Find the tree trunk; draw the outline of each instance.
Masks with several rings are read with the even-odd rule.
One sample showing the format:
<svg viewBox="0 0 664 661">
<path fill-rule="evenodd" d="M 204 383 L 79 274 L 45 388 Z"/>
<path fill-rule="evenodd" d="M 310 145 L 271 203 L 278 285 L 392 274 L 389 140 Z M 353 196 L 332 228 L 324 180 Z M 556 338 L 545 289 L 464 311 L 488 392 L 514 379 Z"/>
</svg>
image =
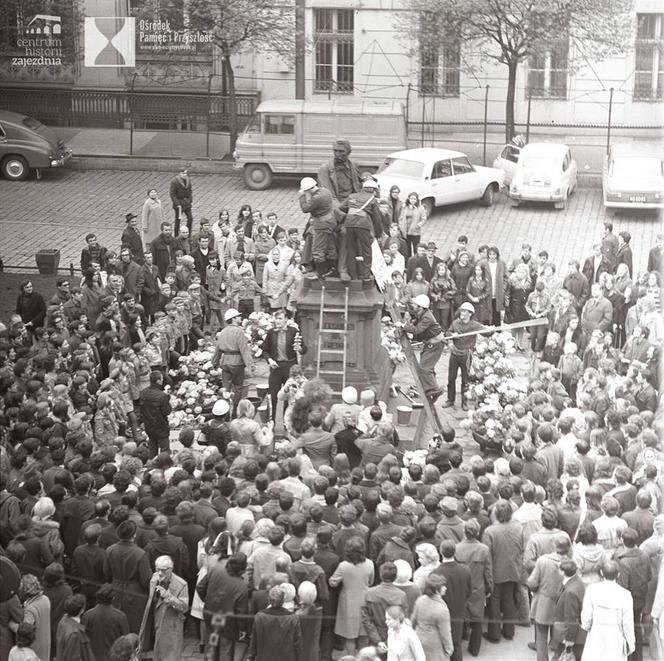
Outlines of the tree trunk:
<svg viewBox="0 0 664 661">
<path fill-rule="evenodd" d="M 224 52 L 223 66 L 226 73 L 226 81 L 228 90 L 229 122 L 230 154 L 234 149 L 238 134 L 238 118 L 236 100 L 236 91 L 235 86 L 234 73 L 230 59 L 230 52 Z"/>
<path fill-rule="evenodd" d="M 515 117 L 514 108 L 515 102 L 516 80 L 518 61 L 514 60 L 510 60 L 508 63 L 508 81 L 505 112 L 506 110 L 505 134 L 506 142 L 510 142 L 515 134 Z"/>
</svg>

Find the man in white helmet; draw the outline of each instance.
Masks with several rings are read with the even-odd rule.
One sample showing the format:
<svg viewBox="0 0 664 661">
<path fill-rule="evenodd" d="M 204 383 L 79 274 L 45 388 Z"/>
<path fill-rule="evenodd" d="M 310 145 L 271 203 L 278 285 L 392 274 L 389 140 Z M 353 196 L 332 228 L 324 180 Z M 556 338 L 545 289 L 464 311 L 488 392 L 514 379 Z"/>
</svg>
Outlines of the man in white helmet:
<svg viewBox="0 0 664 661">
<path fill-rule="evenodd" d="M 229 308 L 224 314 L 225 327 L 218 333 L 216 350 L 212 360 L 214 366 L 220 365 L 222 372 L 222 384 L 225 389 L 233 391 L 233 415 L 242 396 L 245 372 L 248 366 L 253 373 L 255 366 L 250 348 L 241 326 L 241 314 L 237 309 Z"/>
<path fill-rule="evenodd" d="M 361 191 L 350 195 L 340 205 L 340 210 L 346 213 L 344 224 L 346 232 L 345 250 L 347 271 L 340 266 L 340 278 L 346 281 L 353 279 L 371 280 L 372 245 L 374 238 L 380 238 L 383 232 L 382 215 L 376 197 L 378 190 L 378 183 L 372 178 L 368 178 L 363 182 Z"/>
<path fill-rule="evenodd" d="M 316 181 L 310 177 L 305 177 L 300 182 L 299 201 L 301 210 L 305 213 L 310 213 L 311 217 L 305 233 L 311 233 L 311 257 L 315 272 L 306 276 L 312 278 L 323 278 L 336 272 L 337 253 L 334 234 L 337 224 L 334 212 L 334 202 L 332 194 L 329 190 L 319 187 Z"/>
<path fill-rule="evenodd" d="M 462 409 L 467 411 L 466 397 L 465 397 L 468 381 L 468 372 L 472 356 L 472 351 L 475 347 L 477 335 L 471 335 L 466 337 L 456 338 L 452 340 L 448 371 L 447 400 L 443 407 L 451 407 L 455 406 L 456 390 L 456 382 L 458 371 L 461 370 Z M 472 319 L 475 310 L 473 304 L 465 302 L 459 307 L 458 317 L 454 319 L 449 329 L 449 334 L 461 334 L 486 329 L 492 329 Z"/>
<path fill-rule="evenodd" d="M 405 312 L 403 331 L 412 334 L 414 342 L 420 342 L 424 345 L 420 354 L 419 363 L 420 377 L 424 390 L 424 395 L 433 403 L 442 395 L 443 391 L 439 386 L 436 379 L 435 368 L 443 352 L 444 344 L 444 333 L 430 310 L 430 301 L 428 296 L 422 294 L 413 298 L 410 303 L 411 312 Z"/>
</svg>

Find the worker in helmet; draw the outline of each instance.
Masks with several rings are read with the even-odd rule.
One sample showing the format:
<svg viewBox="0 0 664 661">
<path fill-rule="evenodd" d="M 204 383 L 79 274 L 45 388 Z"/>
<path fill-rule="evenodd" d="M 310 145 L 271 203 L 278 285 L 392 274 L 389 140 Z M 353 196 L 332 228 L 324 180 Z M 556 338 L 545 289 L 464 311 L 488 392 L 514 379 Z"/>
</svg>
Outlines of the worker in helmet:
<svg viewBox="0 0 664 661">
<path fill-rule="evenodd" d="M 461 372 L 462 409 L 467 411 L 466 394 L 469 370 L 472 358 L 472 352 L 475 347 L 477 334 L 452 339 L 448 371 L 447 401 L 442 405 L 446 408 L 455 406 L 456 392 L 456 383 L 458 372 Z M 449 329 L 450 335 L 469 333 L 486 329 L 490 330 L 494 327 L 488 327 L 471 318 L 475 312 L 474 306 L 468 302 L 463 302 L 458 311 L 458 317 L 454 319 Z"/>
<path fill-rule="evenodd" d="M 253 373 L 255 366 L 250 348 L 241 326 L 242 320 L 241 314 L 236 308 L 229 308 L 224 315 L 225 326 L 217 335 L 217 345 L 212 361 L 214 367 L 221 365 L 222 375 L 222 384 L 224 388 L 233 392 L 233 415 L 242 396 L 245 372 L 247 366 Z"/>
<path fill-rule="evenodd" d="M 303 212 L 311 214 L 309 228 L 312 238 L 311 252 L 313 264 L 315 271 L 305 275 L 311 279 L 324 278 L 336 274 L 337 253 L 334 234 L 337 224 L 334 212 L 334 203 L 332 194 L 329 190 L 319 187 L 316 181 L 310 177 L 304 177 L 300 184 L 299 199 L 300 207 Z"/>
<path fill-rule="evenodd" d="M 421 294 L 413 298 L 410 303 L 411 312 L 405 312 L 403 331 L 412 335 L 414 341 L 421 342 L 423 346 L 419 359 L 419 373 L 425 395 L 432 404 L 443 394 L 443 389 L 439 387 L 435 372 L 436 365 L 442 355 L 444 346 L 444 334 L 430 309 L 430 300 L 428 296 Z"/>
</svg>

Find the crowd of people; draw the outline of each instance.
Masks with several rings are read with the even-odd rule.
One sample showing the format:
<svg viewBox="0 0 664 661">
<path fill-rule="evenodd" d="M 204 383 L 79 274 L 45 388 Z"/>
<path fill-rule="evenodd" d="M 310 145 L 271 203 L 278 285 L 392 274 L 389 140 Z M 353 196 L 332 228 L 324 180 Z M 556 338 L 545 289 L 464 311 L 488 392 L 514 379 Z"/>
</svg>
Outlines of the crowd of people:
<svg viewBox="0 0 664 661">
<path fill-rule="evenodd" d="M 0 661 L 133 661 L 148 654 L 157 661 L 181 659 L 186 630 L 199 639 L 201 652 L 216 660 L 283 661 L 440 661 L 478 655 L 485 639 L 492 645 L 514 639 L 516 626 L 533 626 L 536 659 L 641 660 L 646 643 L 654 655 L 664 642 L 664 581 L 658 580 L 664 545 L 664 450 L 658 414 L 663 327 L 660 280 L 664 263 L 664 235 L 659 235 L 645 265 L 633 264 L 627 231 L 614 236 L 611 222 L 583 266 L 571 255 L 561 277 L 544 248 L 535 256 L 527 243 L 509 265 L 496 246 L 476 245 L 464 235 L 439 258 L 435 243 L 425 240 L 429 219 L 415 194 L 403 201 L 395 187 L 381 198 L 375 179 L 359 172 L 349 159 L 350 144 L 338 140 L 332 160 L 301 185 L 300 206 L 312 216 L 304 232 L 280 227 L 277 216 L 243 205 L 235 219 L 227 209 L 192 233 L 192 179 L 185 169 L 171 183 L 174 225 L 166 219 L 155 190 L 150 190 L 140 218 L 128 212 L 118 249 L 103 247 L 92 233 L 85 236 L 80 282 L 59 278 L 54 296 L 46 301 L 28 280 L 21 285 L 15 313 L 0 330 L 0 586 L 11 587 L 0 605 Z M 338 399 L 321 379 L 306 379 L 297 365 L 307 340 L 289 325 L 307 278 L 372 279 L 379 271 L 385 298 L 402 312 L 402 330 L 421 344 L 420 377 L 431 403 L 447 392 L 444 407 L 456 406 L 456 377 L 461 371 L 461 406 L 473 406 L 466 396 L 476 334 L 534 318 L 536 325 L 515 328 L 517 347 L 532 356 L 527 398 L 516 404 L 502 453 L 473 455 L 473 441 L 459 443 L 451 426 L 420 461 L 406 459 L 386 405 L 373 391 L 347 386 Z M 200 431 L 185 426 L 174 441 L 169 427 L 171 368 L 206 337 L 217 344 L 213 363 L 221 368 L 224 390 Z M 270 401 L 286 403 L 286 440 L 275 439 L 272 424 L 262 425 L 246 395 L 245 372 L 256 364 L 239 323 L 259 306 L 275 313 L 262 355 L 270 370 Z M 447 389 L 439 386 L 435 367 L 445 352 L 450 360 Z M 381 243 L 385 265 L 376 271 L 374 241 Z M 448 341 L 449 333 L 472 333 Z"/>
</svg>

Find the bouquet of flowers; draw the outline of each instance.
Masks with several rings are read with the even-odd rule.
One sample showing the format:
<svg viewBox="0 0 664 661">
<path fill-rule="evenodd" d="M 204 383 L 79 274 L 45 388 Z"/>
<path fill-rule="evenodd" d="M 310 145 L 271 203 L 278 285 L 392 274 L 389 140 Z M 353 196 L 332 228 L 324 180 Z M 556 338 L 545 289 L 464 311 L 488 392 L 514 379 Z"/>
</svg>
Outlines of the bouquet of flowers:
<svg viewBox="0 0 664 661">
<path fill-rule="evenodd" d="M 190 379 L 207 379 L 220 384 L 221 382 L 221 370 L 213 367 L 212 361 L 215 351 L 214 344 L 209 340 L 201 338 L 198 342 L 198 347 L 185 356 L 180 356 L 179 361 L 178 368 L 169 370 L 169 375 L 173 378 L 176 383 Z"/>
<path fill-rule="evenodd" d="M 260 358 L 263 353 L 263 345 L 268 331 L 275 327 L 274 315 L 265 312 L 260 311 L 251 313 L 247 319 L 243 320 L 242 327 L 244 333 L 250 346 L 254 358 Z M 299 333 L 299 327 L 292 319 L 288 319 L 287 325 L 298 330 L 297 334 L 294 341 L 294 346 L 301 345 L 302 339 Z"/>
<path fill-rule="evenodd" d="M 399 337 L 400 330 L 395 325 L 390 317 L 386 316 L 381 319 L 381 345 L 387 350 L 390 360 L 394 366 L 400 363 L 405 362 L 406 358 L 401 345 Z"/>
<path fill-rule="evenodd" d="M 202 378 L 196 381 L 188 380 L 181 381 L 170 394 L 170 401 L 172 412 L 169 416 L 169 428 L 174 429 L 187 425 L 199 428 L 205 421 L 205 413 L 210 411 L 217 400 L 223 397 L 230 400 L 230 393 L 217 384 L 206 378 Z"/>
<path fill-rule="evenodd" d="M 423 467 L 425 466 L 428 453 L 428 449 L 420 449 L 418 450 L 411 450 L 404 452 L 403 457 L 403 465 L 406 470 L 411 464 L 418 464 Z"/>
</svg>

